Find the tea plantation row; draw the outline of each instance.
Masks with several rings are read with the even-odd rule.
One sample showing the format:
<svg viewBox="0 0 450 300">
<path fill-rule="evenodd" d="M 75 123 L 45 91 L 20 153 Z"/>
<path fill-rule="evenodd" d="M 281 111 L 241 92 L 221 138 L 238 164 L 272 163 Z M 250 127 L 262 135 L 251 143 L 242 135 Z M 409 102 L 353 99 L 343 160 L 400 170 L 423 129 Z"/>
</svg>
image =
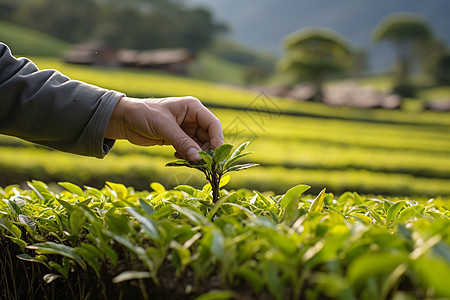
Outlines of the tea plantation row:
<svg viewBox="0 0 450 300">
<path fill-rule="evenodd" d="M 450 297 L 448 278 L 450 271 L 450 215 L 447 201 L 437 200 L 423 201 L 361 197 L 356 193 L 346 193 L 338 197 L 324 191 L 316 196 L 308 196 L 308 186 L 298 185 L 277 196 L 269 192 L 262 193 L 245 189 L 221 190 L 219 201 L 213 204 L 209 184 L 199 190 L 184 184 L 168 191 L 159 183 L 151 183 L 152 191 L 136 191 L 132 188 L 110 182 L 101 189 L 87 187 L 83 189 L 70 183 L 60 183 L 59 187 L 50 188 L 40 181 L 28 182 L 27 190 L 12 185 L 0 189 L 0 299 L 44 298 L 49 299 L 120 299 L 133 297 L 137 299 L 377 299 L 440 299 Z M 222 186 L 230 179 L 225 176 Z"/>
<path fill-rule="evenodd" d="M 400 124 L 375 124 L 367 122 L 280 115 L 258 114 L 226 109 L 214 109 L 214 113 L 222 120 L 226 142 L 235 143 L 251 139 L 250 149 L 256 153 L 247 161 L 262 164 L 257 170 L 251 170 L 245 175 L 238 174 L 230 184 L 232 188 L 243 187 L 270 190 L 280 193 L 299 182 L 303 182 L 316 187 L 325 186 L 335 193 L 342 193 L 348 190 L 388 195 L 423 195 L 431 197 L 439 195 L 450 195 L 448 180 L 450 176 L 450 131 L 444 126 L 419 126 Z M 199 187 L 204 179 L 188 170 L 179 174 L 163 167 L 173 156 L 173 151 L 166 147 L 147 148 L 134 146 L 124 142 L 118 142 L 109 155 L 103 160 L 83 158 L 34 147 L 15 139 L 0 136 L 0 183 L 4 185 L 36 179 L 48 182 L 63 180 L 100 187 L 105 180 L 116 181 L 142 189 L 146 188 L 147 180 L 159 181 L 171 187 L 179 183 L 186 183 Z"/>
<path fill-rule="evenodd" d="M 450 177 L 450 120 L 447 113 L 426 112 L 418 113 L 378 110 L 365 110 L 331 107 L 316 103 L 287 101 L 246 90 L 152 72 L 95 68 L 63 64 L 56 59 L 38 58 L 37 62 L 40 67 L 54 67 L 74 78 L 125 92 L 131 95 L 153 96 L 193 94 L 214 107 L 230 107 L 234 109 L 212 108 L 223 124 L 226 142 L 234 144 L 248 140 L 252 141 L 250 147 L 255 153 L 248 161 L 262 164 L 259 168 L 244 175 L 238 174 L 230 184 L 232 188 L 243 187 L 270 190 L 280 193 L 299 182 L 313 186 L 313 192 L 319 192 L 321 185 L 338 194 L 350 190 L 366 193 L 390 195 L 424 195 L 430 197 L 441 195 L 450 195 L 450 187 L 447 182 Z M 159 181 L 170 187 L 182 182 L 200 187 L 204 179 L 186 170 L 180 174 L 162 167 L 172 158 L 172 151 L 163 147 L 146 148 L 133 146 L 126 143 L 117 143 L 112 152 L 103 160 L 81 158 L 56 152 L 49 152 L 6 137 L 0 137 L 0 185 L 19 183 L 34 179 L 50 182 L 63 180 L 100 187 L 105 180 L 120 182 L 145 190 L 148 180 Z"/>
</svg>

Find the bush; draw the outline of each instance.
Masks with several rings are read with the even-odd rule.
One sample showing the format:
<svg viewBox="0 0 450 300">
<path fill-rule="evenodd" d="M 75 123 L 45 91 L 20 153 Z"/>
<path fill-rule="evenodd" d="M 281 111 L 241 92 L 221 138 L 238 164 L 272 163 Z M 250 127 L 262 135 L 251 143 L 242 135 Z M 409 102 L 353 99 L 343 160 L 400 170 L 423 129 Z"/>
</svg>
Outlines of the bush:
<svg viewBox="0 0 450 300">
<path fill-rule="evenodd" d="M 0 190 L 0 256 L 0 298 L 5 299 L 23 299 L 31 290 L 35 298 L 119 299 L 124 296 L 145 299 L 192 299 L 203 294 L 205 299 L 301 299 L 372 299 L 404 297 L 408 299 L 450 297 L 447 280 L 450 273 L 450 217 L 446 202 L 436 199 L 426 202 L 362 197 L 355 193 L 346 193 L 337 198 L 323 190 L 317 197 L 301 196 L 310 187 L 303 185 L 296 186 L 279 196 L 243 189 L 233 191 L 221 190 L 219 201 L 213 204 L 209 185 L 200 190 L 184 185 L 168 191 L 159 183 L 151 183 L 152 192 L 136 192 L 133 188 L 110 182 L 101 190 L 87 187 L 82 189 L 70 183 L 59 183 L 66 190 L 56 192 L 41 182 L 28 182 L 28 191 L 12 185 Z"/>
</svg>

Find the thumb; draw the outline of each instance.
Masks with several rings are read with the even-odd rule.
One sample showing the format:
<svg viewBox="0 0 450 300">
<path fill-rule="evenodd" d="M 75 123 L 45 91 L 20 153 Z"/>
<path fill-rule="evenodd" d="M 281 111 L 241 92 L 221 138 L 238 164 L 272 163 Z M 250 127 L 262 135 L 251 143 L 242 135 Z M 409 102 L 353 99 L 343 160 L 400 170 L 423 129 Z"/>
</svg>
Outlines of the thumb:
<svg viewBox="0 0 450 300">
<path fill-rule="evenodd" d="M 197 162 L 201 160 L 201 156 L 197 153 L 202 150 L 198 144 L 183 131 L 174 120 L 170 125 L 172 126 L 165 126 L 162 130 L 161 134 L 175 149 L 177 153 L 186 159 L 192 162 Z"/>
</svg>

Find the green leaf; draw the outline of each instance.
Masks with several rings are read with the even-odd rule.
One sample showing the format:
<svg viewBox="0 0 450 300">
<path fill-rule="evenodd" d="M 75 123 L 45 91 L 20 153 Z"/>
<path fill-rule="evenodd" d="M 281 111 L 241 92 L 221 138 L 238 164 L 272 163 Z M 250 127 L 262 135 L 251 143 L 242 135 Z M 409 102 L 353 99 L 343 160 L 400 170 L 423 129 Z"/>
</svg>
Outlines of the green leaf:
<svg viewBox="0 0 450 300">
<path fill-rule="evenodd" d="M 8 231 L 16 238 L 20 239 L 22 234 L 21 230 L 15 225 L 9 221 L 10 220 L 5 217 L 2 217 L 0 220 L 0 226 L 4 228 Z"/>
<path fill-rule="evenodd" d="M 244 212 L 247 216 L 252 218 L 256 218 L 256 216 L 253 212 L 246 208 L 242 206 L 235 203 L 223 203 L 223 205 L 227 205 L 235 207 L 239 210 Z"/>
<path fill-rule="evenodd" d="M 69 220 L 70 234 L 78 238 L 78 234 L 80 233 L 83 226 L 85 222 L 86 218 L 84 210 L 83 210 L 78 207 L 77 207 L 70 213 Z"/>
<path fill-rule="evenodd" d="M 31 182 L 27 182 L 27 184 L 38 196 L 41 200 L 47 201 L 53 199 L 53 196 L 49 190 L 47 185 L 44 183 L 40 181 L 32 180 Z"/>
<path fill-rule="evenodd" d="M 10 210 L 13 214 L 14 216 L 18 216 L 23 213 L 20 207 L 16 202 L 16 201 L 12 199 L 10 200 L 6 200 L 7 202 L 7 204 Z"/>
<path fill-rule="evenodd" d="M 212 235 L 210 248 L 211 254 L 215 257 L 219 259 L 223 262 L 225 262 L 225 258 L 226 254 L 225 249 L 225 241 L 224 237 L 220 231 L 218 230 L 212 230 L 210 234 Z"/>
<path fill-rule="evenodd" d="M 275 263 L 267 262 L 264 266 L 264 277 L 269 290 L 271 294 L 276 300 L 280 300 L 283 299 L 284 291 L 284 287 L 280 277 L 278 269 L 274 264 Z"/>
<path fill-rule="evenodd" d="M 174 188 L 176 190 L 178 190 L 186 193 L 190 196 L 196 197 L 198 193 L 198 190 L 191 186 L 187 185 L 179 185 Z"/>
<path fill-rule="evenodd" d="M 232 291 L 222 290 L 214 290 L 207 293 L 197 297 L 193 300 L 225 300 L 232 299 L 234 294 L 233 293 Z"/>
<path fill-rule="evenodd" d="M 160 241 L 161 237 L 157 228 L 156 225 L 152 219 L 142 216 L 137 210 L 136 208 L 132 207 L 126 207 L 126 210 L 141 223 L 144 230 L 150 238 L 156 241 Z"/>
<path fill-rule="evenodd" d="M 107 226 L 110 230 L 116 233 L 125 235 L 129 233 L 130 231 L 129 222 L 129 218 L 127 215 L 121 214 L 116 213 L 116 209 L 112 208 L 105 214 L 105 218 L 104 219 Z"/>
<path fill-rule="evenodd" d="M 251 154 L 254 152 L 247 152 L 238 155 L 231 158 L 226 161 L 223 167 L 224 170 L 228 169 L 232 164 L 241 158 Z"/>
<path fill-rule="evenodd" d="M 143 199 L 141 198 L 139 198 L 139 202 L 140 206 L 145 212 L 148 215 L 152 215 L 154 212 L 154 210 L 152 206 Z"/>
<path fill-rule="evenodd" d="M 233 271 L 234 276 L 238 276 L 243 278 L 252 285 L 252 286 L 256 292 L 260 292 L 264 286 L 264 281 L 260 274 L 257 272 L 251 269 L 247 266 L 243 265 L 244 266 L 237 266 Z"/>
<path fill-rule="evenodd" d="M 74 249 L 68 246 L 62 244 L 58 244 L 53 242 L 47 242 L 43 243 L 39 243 L 32 245 L 27 246 L 28 250 L 29 249 L 35 250 L 37 253 L 44 254 L 57 254 L 74 260 L 75 261 L 84 269 L 86 268 L 86 265 L 82 259 L 74 250 Z"/>
<path fill-rule="evenodd" d="M 66 209 L 69 214 L 73 211 L 74 208 L 73 205 L 68 202 L 64 200 L 62 200 L 58 198 L 56 199 L 58 203 L 60 203 L 63 208 Z"/>
<path fill-rule="evenodd" d="M 206 217 L 210 220 L 212 219 L 219 209 L 225 202 L 232 198 L 236 198 L 237 196 L 236 192 L 234 192 L 222 197 L 216 202 L 212 208 L 208 213 Z"/>
<path fill-rule="evenodd" d="M 430 297 L 435 298 L 442 298 L 440 299 L 450 298 L 449 280 L 450 268 L 450 264 L 445 262 L 444 260 L 425 257 L 421 257 L 414 261 L 413 264 L 415 271 L 415 275 L 420 278 L 423 285 L 434 291 L 434 295 L 430 295 Z"/>
<path fill-rule="evenodd" d="M 362 223 L 366 225 L 372 224 L 373 223 L 371 218 L 363 214 L 359 213 L 354 213 L 350 215 L 356 219 L 356 220 L 361 222 Z"/>
<path fill-rule="evenodd" d="M 245 169 L 251 168 L 252 167 L 260 165 L 258 164 L 251 163 L 248 163 L 244 164 L 236 165 L 229 167 L 226 171 L 226 172 L 239 171 Z"/>
<path fill-rule="evenodd" d="M 243 150 L 249 145 L 250 141 L 246 141 L 248 142 L 245 142 L 238 146 L 237 148 L 232 154 L 230 158 L 232 159 L 240 155 Z"/>
<path fill-rule="evenodd" d="M 19 238 L 13 237 L 6 235 L 6 237 L 13 241 L 16 244 L 20 247 L 22 251 L 24 251 L 27 245 L 27 243 L 23 240 Z"/>
<path fill-rule="evenodd" d="M 411 206 L 407 207 L 401 211 L 398 215 L 398 218 L 399 222 L 405 222 L 409 220 L 418 213 L 421 207 L 417 205 L 413 206 Z"/>
<path fill-rule="evenodd" d="M 209 168 L 211 167 L 213 160 L 213 159 L 208 153 L 204 151 L 199 151 L 201 152 L 198 152 L 201 157 L 205 163 L 208 167 Z"/>
<path fill-rule="evenodd" d="M 158 193 L 162 193 L 166 191 L 165 187 L 161 184 L 157 182 L 152 182 L 150 185 L 150 186 L 154 191 Z"/>
<path fill-rule="evenodd" d="M 69 182 L 59 182 L 58 184 L 66 189 L 72 193 L 78 196 L 83 197 L 85 196 L 83 190 L 78 186 Z"/>
<path fill-rule="evenodd" d="M 169 167 L 179 167 L 183 166 L 193 168 L 196 166 L 190 164 L 188 161 L 184 160 L 178 160 L 176 161 L 165 164 L 167 165 L 164 166 Z"/>
<path fill-rule="evenodd" d="M 400 211 L 405 205 L 406 204 L 405 201 L 399 201 L 390 206 L 387 212 L 386 220 L 386 224 L 388 224 L 396 218 Z"/>
<path fill-rule="evenodd" d="M 40 256 L 32 257 L 30 255 L 23 253 L 25 254 L 22 254 L 16 255 L 16 257 L 22 260 L 30 262 L 34 262 L 39 263 L 44 265 L 48 268 L 50 268 L 50 267 L 43 258 L 39 257 Z"/>
<path fill-rule="evenodd" d="M 124 271 L 112 279 L 113 284 L 114 283 L 118 283 L 130 280 L 141 279 L 147 278 L 151 278 L 152 276 L 150 272 L 140 271 Z"/>
<path fill-rule="evenodd" d="M 121 199 L 125 199 L 126 198 L 128 193 L 126 187 L 122 184 L 113 183 L 108 181 L 106 183 L 116 194 L 117 198 Z"/>
<path fill-rule="evenodd" d="M 48 284 L 49 284 L 59 278 L 63 278 L 64 277 L 58 274 L 50 273 L 48 274 L 47 274 L 43 276 L 43 280 Z"/>
<path fill-rule="evenodd" d="M 231 144 L 222 144 L 214 150 L 214 161 L 218 164 L 224 160 L 226 160 L 230 154 L 233 147 Z"/>
<path fill-rule="evenodd" d="M 223 176 L 220 180 L 219 184 L 219 188 L 220 188 L 228 184 L 230 180 L 231 176 L 230 178 L 230 175 L 225 175 L 227 176 Z"/>
<path fill-rule="evenodd" d="M 208 223 L 208 221 L 203 215 L 198 212 L 194 211 L 194 210 L 187 207 L 183 207 L 173 204 L 171 204 L 172 207 L 179 212 L 185 216 L 195 224 L 198 225 L 203 225 Z"/>
<path fill-rule="evenodd" d="M 363 205 L 359 207 L 366 209 L 375 220 L 381 224 L 385 224 L 385 222 L 381 216 L 371 208 L 369 206 Z"/>
<path fill-rule="evenodd" d="M 20 214 L 18 217 L 20 223 L 25 224 L 31 231 L 35 231 L 36 229 L 36 224 L 33 219 L 25 215 Z"/>
<path fill-rule="evenodd" d="M 96 253 L 91 251 L 93 249 L 88 249 L 84 247 L 78 247 L 74 248 L 74 251 L 82 257 L 95 272 L 98 278 L 100 278 L 101 277 L 100 272 L 100 266 L 97 260 Z"/>
<path fill-rule="evenodd" d="M 304 192 L 310 188 L 310 186 L 306 185 L 297 185 L 297 186 L 290 188 L 285 194 L 282 198 L 279 204 L 281 209 L 285 208 L 293 201 L 297 201 L 297 207 L 298 205 L 298 197 L 300 197 Z"/>
<path fill-rule="evenodd" d="M 325 187 L 313 201 L 309 209 L 309 212 L 321 212 L 324 206 L 324 197 L 326 189 Z"/>
<path fill-rule="evenodd" d="M 356 286 L 363 285 L 369 279 L 379 275 L 388 275 L 396 268 L 401 264 L 408 261 L 408 256 L 403 254 L 391 254 L 387 252 L 382 252 L 378 253 L 371 253 L 363 254 L 351 262 L 348 268 L 348 279 Z"/>
</svg>

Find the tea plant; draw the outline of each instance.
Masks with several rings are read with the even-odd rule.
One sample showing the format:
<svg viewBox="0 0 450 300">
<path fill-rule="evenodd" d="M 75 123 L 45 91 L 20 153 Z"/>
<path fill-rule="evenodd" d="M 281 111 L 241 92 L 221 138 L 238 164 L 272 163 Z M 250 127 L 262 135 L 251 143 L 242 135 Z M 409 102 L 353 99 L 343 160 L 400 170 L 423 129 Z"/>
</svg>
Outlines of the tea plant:
<svg viewBox="0 0 450 300">
<path fill-rule="evenodd" d="M 152 191 L 136 191 L 131 187 L 109 182 L 101 190 L 90 187 L 81 188 L 70 183 L 59 183 L 65 191 L 55 192 L 42 182 L 28 182 L 29 190 L 11 186 L 0 188 L 0 299 L 23 299 L 32 289 L 36 298 L 89 298 L 119 299 L 124 296 L 145 299 L 192 299 L 199 296 L 209 299 L 241 299 L 245 297 L 249 299 L 427 299 L 449 298 L 448 277 L 450 273 L 450 215 L 447 201 L 432 199 L 427 202 L 404 199 L 369 198 L 353 193 L 346 193 L 338 197 L 324 191 L 315 197 L 304 195 L 310 186 L 298 185 L 279 195 L 241 189 L 235 191 L 222 188 L 219 200 L 214 204 L 203 200 L 211 194 L 210 188 L 197 189 L 183 184 L 167 191 L 160 183 L 151 183 Z"/>
<path fill-rule="evenodd" d="M 232 153 L 233 146 L 229 144 L 224 144 L 218 147 L 214 150 L 202 151 L 198 153 L 202 157 L 202 161 L 198 163 L 192 163 L 186 160 L 180 160 L 166 164 L 166 166 L 183 166 L 196 169 L 204 173 L 212 188 L 213 200 L 214 203 L 218 201 L 219 197 L 219 193 L 220 183 L 222 176 L 229 172 L 241 170 L 256 166 L 259 164 L 250 163 L 235 165 L 234 163 L 241 158 L 252 153 L 250 152 L 241 153 L 248 146 L 249 142 L 245 142 L 239 146 Z"/>
</svg>

